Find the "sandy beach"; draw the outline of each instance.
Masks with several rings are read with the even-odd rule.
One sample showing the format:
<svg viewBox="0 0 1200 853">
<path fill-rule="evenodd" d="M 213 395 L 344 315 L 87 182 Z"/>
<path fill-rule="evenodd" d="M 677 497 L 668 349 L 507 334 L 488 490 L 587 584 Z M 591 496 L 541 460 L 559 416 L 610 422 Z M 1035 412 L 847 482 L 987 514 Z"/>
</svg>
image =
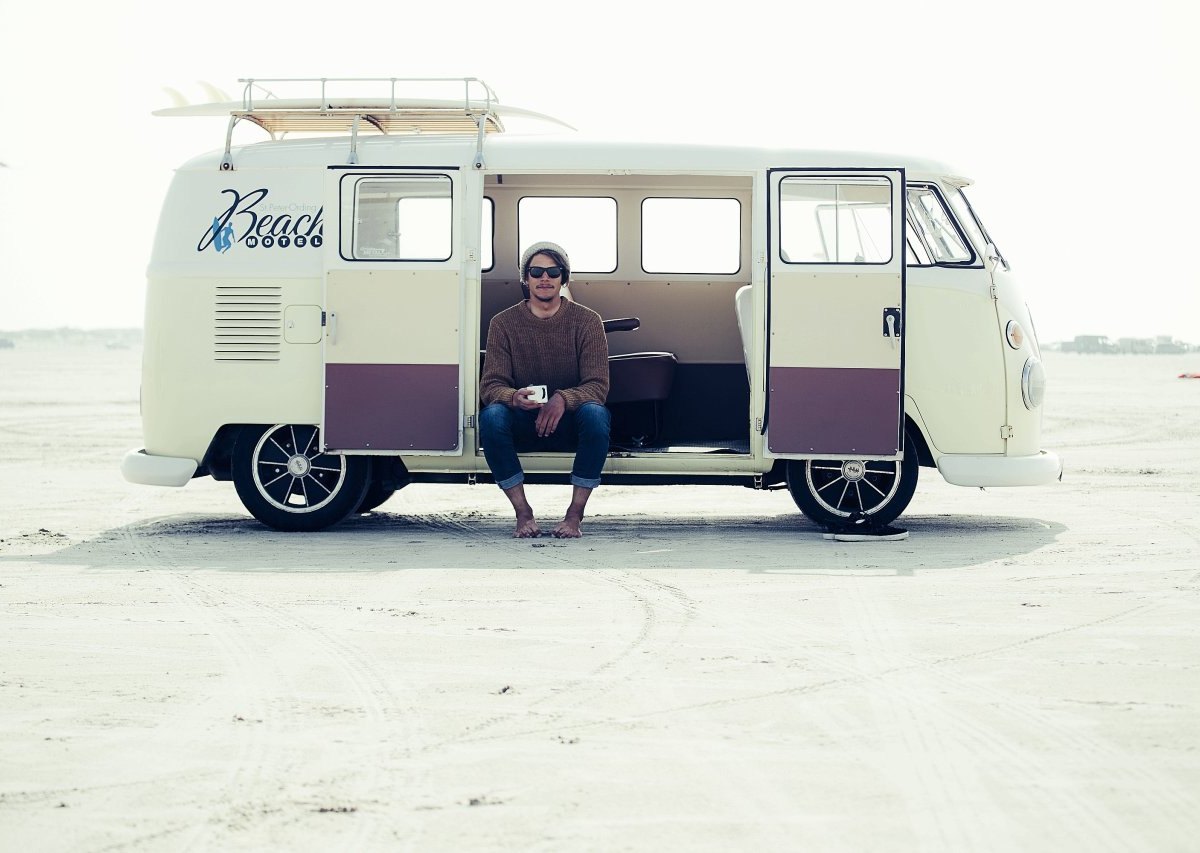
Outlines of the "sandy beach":
<svg viewBox="0 0 1200 853">
<path fill-rule="evenodd" d="M 1046 356 L 1049 385 L 1043 444 L 1065 457 L 1064 481 L 1047 487 L 983 491 L 952 487 L 927 468 L 903 523 L 912 537 L 899 543 L 825 542 L 784 493 L 725 487 L 603 487 L 594 494 L 582 541 L 512 541 L 509 505 L 494 486 L 410 486 L 372 513 L 318 534 L 276 534 L 248 516 L 229 484 L 200 479 L 179 490 L 127 485 L 117 469 L 124 451 L 141 445 L 138 400 L 140 350 L 45 344 L 0 351 L 0 430 L 6 450 L 0 494 L 0 842 L 8 851 L 473 850 L 1196 851 L 1200 840 L 1200 381 L 1176 378 L 1200 367 L 1200 356 Z M 563 511 L 565 488 L 529 489 L 543 519 Z"/>
</svg>

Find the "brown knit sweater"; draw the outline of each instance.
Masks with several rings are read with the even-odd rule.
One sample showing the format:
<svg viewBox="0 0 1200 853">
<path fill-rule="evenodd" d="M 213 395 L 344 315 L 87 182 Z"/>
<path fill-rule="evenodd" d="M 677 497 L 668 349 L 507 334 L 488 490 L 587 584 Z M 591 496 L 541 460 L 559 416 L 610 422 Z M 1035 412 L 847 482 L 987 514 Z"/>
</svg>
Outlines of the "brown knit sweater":
<svg viewBox="0 0 1200 853">
<path fill-rule="evenodd" d="M 563 298 L 560 309 L 549 319 L 539 319 L 533 315 L 525 301 L 494 315 L 489 327 L 483 374 L 480 385 L 480 399 L 483 406 L 498 402 L 510 405 L 517 389 L 532 385 L 546 384 L 549 396 L 557 392 L 564 398 L 567 411 L 574 411 L 588 400 L 604 404 L 609 388 L 608 348 L 601 318 L 596 312 Z"/>
</svg>

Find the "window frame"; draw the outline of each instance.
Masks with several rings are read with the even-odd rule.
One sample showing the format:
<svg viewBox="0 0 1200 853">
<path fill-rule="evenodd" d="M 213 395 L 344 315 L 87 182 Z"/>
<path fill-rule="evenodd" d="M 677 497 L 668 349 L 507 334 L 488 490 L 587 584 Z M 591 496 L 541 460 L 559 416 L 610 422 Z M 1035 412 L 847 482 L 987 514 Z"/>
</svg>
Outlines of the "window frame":
<svg viewBox="0 0 1200 853">
<path fill-rule="evenodd" d="M 892 228 L 888 229 L 889 256 L 877 261 L 804 260 L 793 260 L 784 257 L 784 186 L 790 181 L 819 185 L 823 183 L 835 186 L 839 183 L 883 186 L 887 188 L 889 227 L 892 222 L 894 214 L 891 203 L 895 188 L 891 177 L 887 175 L 832 175 L 828 176 L 806 175 L 784 175 L 778 182 L 776 188 L 777 195 L 776 202 L 779 219 L 775 253 L 779 262 L 794 266 L 883 267 L 895 262 L 896 246 L 892 237 Z M 816 229 L 823 245 L 826 241 L 819 222 L 819 209 L 813 212 L 818 218 Z M 839 205 L 835 200 L 834 205 L 836 217 Z M 845 206 L 852 209 L 853 202 Z"/>
<path fill-rule="evenodd" d="M 338 252 L 342 260 L 351 263 L 404 263 L 413 264 L 450 262 L 455 256 L 455 233 L 456 211 L 454 195 L 455 186 L 454 177 L 447 171 L 439 169 L 427 172 L 409 171 L 398 173 L 350 173 L 342 176 L 342 180 L 351 180 L 348 243 L 345 232 L 345 213 L 341 213 Z M 448 218 L 450 227 L 448 253 L 445 257 L 363 257 L 358 254 L 358 238 L 360 215 L 360 189 L 365 182 L 373 182 L 402 184 L 414 180 L 428 181 L 439 178 L 446 179 L 450 191 L 445 197 L 451 202 Z M 346 253 L 348 247 L 350 254 Z"/>
<path fill-rule="evenodd" d="M 743 268 L 743 217 L 744 207 L 740 198 L 728 196 L 665 195 L 642 196 L 639 205 L 639 266 L 642 272 L 650 276 L 661 275 L 677 276 L 722 277 L 735 276 L 741 273 Z M 736 230 L 737 238 L 736 259 L 737 265 L 733 270 L 726 272 L 707 270 L 688 271 L 678 270 L 651 270 L 645 266 L 646 230 L 645 207 L 647 201 L 733 201 L 737 207 L 737 223 Z"/>
<path fill-rule="evenodd" d="M 481 273 L 490 272 L 495 269 L 496 261 L 495 243 L 496 241 L 496 202 L 491 196 L 483 195 L 483 206 L 490 206 L 491 214 L 491 227 L 490 232 L 486 235 L 489 243 L 488 247 L 491 253 L 491 266 L 483 267 L 483 256 L 484 248 L 482 244 L 480 247 L 480 269 Z M 484 235 L 481 227 L 481 240 Z M 481 209 L 481 221 L 483 215 Z"/>
<path fill-rule="evenodd" d="M 909 263 L 906 246 L 906 266 L 917 268 L 977 268 L 981 267 L 979 255 L 964 229 L 962 224 L 939 185 L 935 182 L 923 181 L 909 181 L 905 187 L 905 215 L 909 216 L 908 192 L 913 189 L 931 190 L 937 198 L 963 245 L 970 253 L 970 258 L 960 261 L 934 261 L 934 253 L 923 238 L 923 229 L 909 217 L 907 231 L 921 246 L 931 259 L 931 263 Z"/>
<path fill-rule="evenodd" d="M 521 206 L 528 199 L 556 199 L 607 200 L 612 202 L 613 216 L 612 244 L 613 268 L 608 270 L 593 270 L 582 267 L 573 258 L 570 272 L 572 278 L 582 275 L 608 275 L 616 273 L 620 268 L 620 238 L 621 204 L 615 196 L 607 194 L 584 195 L 576 194 L 546 194 L 524 194 L 517 198 L 515 208 L 515 226 L 516 246 L 514 256 L 520 258 L 525 243 L 521 234 L 522 225 Z M 563 246 L 570 254 L 571 248 Z M 529 245 L 538 240 L 529 240 Z"/>
</svg>

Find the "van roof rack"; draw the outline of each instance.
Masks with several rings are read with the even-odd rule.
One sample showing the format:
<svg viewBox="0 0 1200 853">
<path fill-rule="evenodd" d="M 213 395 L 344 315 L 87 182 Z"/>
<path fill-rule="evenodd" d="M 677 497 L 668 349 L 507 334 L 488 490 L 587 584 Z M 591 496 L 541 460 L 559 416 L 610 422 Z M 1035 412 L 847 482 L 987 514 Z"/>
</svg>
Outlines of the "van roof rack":
<svg viewBox="0 0 1200 853">
<path fill-rule="evenodd" d="M 233 128 L 241 121 L 249 121 L 265 129 L 274 140 L 280 134 L 296 132 L 315 133 L 349 133 L 352 141 L 348 163 L 357 163 L 357 135 L 362 122 L 385 134 L 474 134 L 478 140 L 474 168 L 483 169 L 483 143 L 486 133 L 504 132 L 501 115 L 532 117 L 571 127 L 549 115 L 502 106 L 494 90 L 479 78 L 238 78 L 244 86 L 241 100 L 182 106 L 154 111 L 157 116 L 230 116 L 221 170 L 233 170 L 231 146 Z M 312 94 L 307 97 L 279 98 L 266 85 L 308 86 Z M 445 89 L 455 84 L 462 87 L 462 97 L 436 98 L 411 96 L 413 92 L 428 93 L 433 86 Z M 351 95 L 333 94 L 331 88 L 345 89 L 346 84 L 370 88 L 372 92 Z"/>
</svg>

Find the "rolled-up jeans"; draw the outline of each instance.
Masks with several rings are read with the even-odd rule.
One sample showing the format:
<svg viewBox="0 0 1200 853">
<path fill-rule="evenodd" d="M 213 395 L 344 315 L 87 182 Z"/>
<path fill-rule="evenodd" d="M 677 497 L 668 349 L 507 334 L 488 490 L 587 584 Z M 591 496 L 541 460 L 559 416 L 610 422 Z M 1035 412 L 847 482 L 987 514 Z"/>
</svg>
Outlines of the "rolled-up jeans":
<svg viewBox="0 0 1200 853">
<path fill-rule="evenodd" d="M 585 402 L 577 410 L 564 413 L 554 433 L 546 437 L 538 437 L 535 425 L 539 410 L 520 410 L 501 403 L 492 403 L 479 414 L 479 429 L 485 457 L 497 485 L 504 491 L 524 482 L 524 474 L 517 453 L 542 452 L 568 452 L 575 449 L 571 478 L 572 485 L 593 489 L 599 485 L 601 472 L 608 454 L 611 417 L 609 411 L 599 403 Z"/>
</svg>

